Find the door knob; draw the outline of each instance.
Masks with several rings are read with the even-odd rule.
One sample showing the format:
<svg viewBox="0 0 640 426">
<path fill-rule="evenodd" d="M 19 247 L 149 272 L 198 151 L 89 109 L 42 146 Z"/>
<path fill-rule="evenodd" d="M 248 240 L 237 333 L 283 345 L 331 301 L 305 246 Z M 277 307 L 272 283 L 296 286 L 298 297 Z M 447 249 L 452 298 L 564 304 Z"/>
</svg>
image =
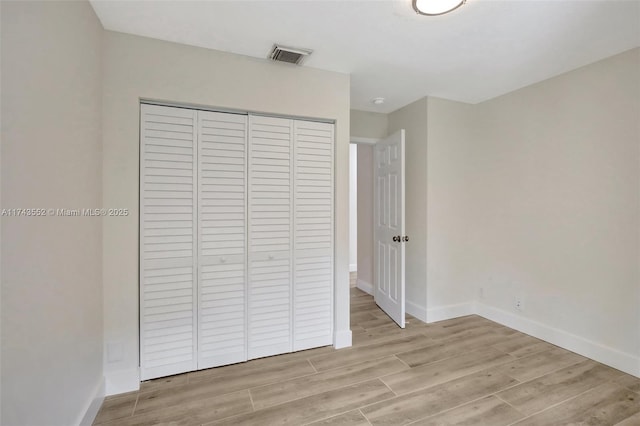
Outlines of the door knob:
<svg viewBox="0 0 640 426">
<path fill-rule="evenodd" d="M 407 242 L 409 241 L 409 237 L 408 236 L 404 236 L 402 239 L 403 242 Z"/>
<path fill-rule="evenodd" d="M 392 240 L 395 242 L 399 242 L 401 241 L 401 237 L 399 236 L 393 236 Z"/>
</svg>

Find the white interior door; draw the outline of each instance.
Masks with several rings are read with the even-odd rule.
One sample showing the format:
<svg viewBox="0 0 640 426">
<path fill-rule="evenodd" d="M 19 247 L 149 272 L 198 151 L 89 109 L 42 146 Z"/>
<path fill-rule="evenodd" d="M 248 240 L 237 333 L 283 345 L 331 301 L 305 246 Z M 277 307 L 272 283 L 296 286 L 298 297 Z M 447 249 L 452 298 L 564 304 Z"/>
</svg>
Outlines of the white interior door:
<svg viewBox="0 0 640 426">
<path fill-rule="evenodd" d="M 404 248 L 405 234 L 405 200 L 404 172 L 405 166 L 404 150 L 405 132 L 403 128 L 375 145 L 374 171 L 374 297 L 376 304 L 392 318 L 401 328 L 405 328 L 405 252 Z"/>
</svg>

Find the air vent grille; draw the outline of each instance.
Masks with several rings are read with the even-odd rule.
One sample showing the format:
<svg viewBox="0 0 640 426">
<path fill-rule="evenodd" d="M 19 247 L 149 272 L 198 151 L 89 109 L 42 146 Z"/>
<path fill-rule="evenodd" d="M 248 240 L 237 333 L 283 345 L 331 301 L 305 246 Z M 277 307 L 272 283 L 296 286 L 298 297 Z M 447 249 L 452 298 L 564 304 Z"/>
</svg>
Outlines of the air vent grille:
<svg viewBox="0 0 640 426">
<path fill-rule="evenodd" d="M 304 59 L 312 53 L 312 51 L 307 49 L 294 48 L 282 46 L 275 44 L 269 56 L 269 58 L 275 61 L 284 62 L 299 65 L 302 63 Z"/>
</svg>

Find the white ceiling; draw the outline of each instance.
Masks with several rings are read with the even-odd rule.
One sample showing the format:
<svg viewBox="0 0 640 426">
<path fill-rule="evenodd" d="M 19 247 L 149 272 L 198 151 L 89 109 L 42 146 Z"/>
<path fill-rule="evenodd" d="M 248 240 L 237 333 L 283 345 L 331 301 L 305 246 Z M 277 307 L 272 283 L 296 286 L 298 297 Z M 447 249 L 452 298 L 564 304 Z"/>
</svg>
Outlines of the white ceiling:
<svg viewBox="0 0 640 426">
<path fill-rule="evenodd" d="M 380 1 L 274 0 L 247 1 L 133 0 L 90 0 L 105 29 L 262 58 L 266 58 L 274 43 L 312 49 L 313 53 L 304 66 L 351 74 L 351 102 L 354 109 L 383 112 L 390 112 L 426 95 L 473 103 L 480 102 L 548 78 L 640 45 L 640 0 L 534 0 L 468 0 L 466 5 L 447 15 L 436 17 L 419 16 L 411 9 L 411 0 Z M 371 102 L 374 97 L 384 97 L 387 101 L 379 107 Z"/>
</svg>

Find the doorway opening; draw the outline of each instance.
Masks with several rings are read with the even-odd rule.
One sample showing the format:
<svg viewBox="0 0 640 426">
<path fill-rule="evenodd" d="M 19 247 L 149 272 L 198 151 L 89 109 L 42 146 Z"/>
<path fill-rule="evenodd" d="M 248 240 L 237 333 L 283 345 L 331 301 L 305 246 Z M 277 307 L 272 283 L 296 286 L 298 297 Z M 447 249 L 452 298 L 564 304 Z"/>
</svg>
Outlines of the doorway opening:
<svg viewBox="0 0 640 426">
<path fill-rule="evenodd" d="M 350 228 L 350 255 L 354 256 L 356 260 L 350 259 L 350 269 L 351 287 L 356 287 L 373 296 L 373 208 L 374 188 L 373 165 L 374 147 L 378 139 L 352 137 L 350 147 Z M 355 245 L 355 250 L 351 249 Z"/>
</svg>

